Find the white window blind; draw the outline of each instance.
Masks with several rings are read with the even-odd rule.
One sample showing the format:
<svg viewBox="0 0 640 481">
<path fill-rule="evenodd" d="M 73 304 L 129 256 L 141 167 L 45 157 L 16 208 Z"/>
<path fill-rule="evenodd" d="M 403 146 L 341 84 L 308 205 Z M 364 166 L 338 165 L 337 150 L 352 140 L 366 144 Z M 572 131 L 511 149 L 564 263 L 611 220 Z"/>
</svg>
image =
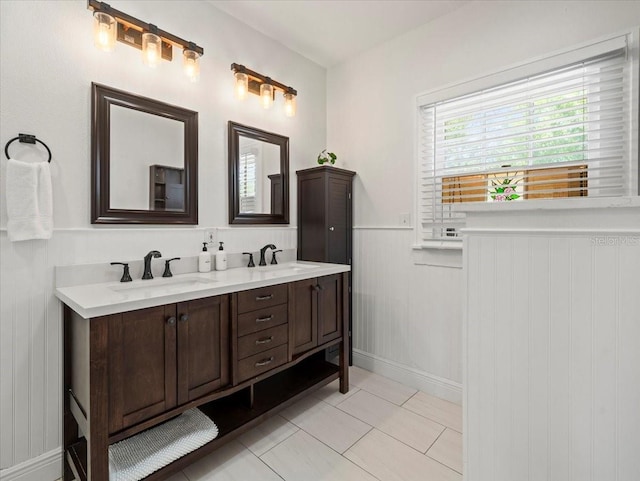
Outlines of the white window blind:
<svg viewBox="0 0 640 481">
<path fill-rule="evenodd" d="M 621 48 L 618 41 L 615 49 L 584 60 L 462 96 L 418 105 L 418 125 L 419 129 L 417 198 L 422 242 L 431 239 L 454 240 L 458 229 L 464 225 L 464 214 L 459 212 L 461 202 L 520 202 L 539 198 L 604 197 L 628 195 L 637 193 L 637 160 L 632 162 L 630 135 L 630 65 L 626 45 Z"/>
<path fill-rule="evenodd" d="M 256 155 L 252 152 L 240 153 L 239 174 L 240 213 L 252 213 L 256 211 Z"/>
</svg>

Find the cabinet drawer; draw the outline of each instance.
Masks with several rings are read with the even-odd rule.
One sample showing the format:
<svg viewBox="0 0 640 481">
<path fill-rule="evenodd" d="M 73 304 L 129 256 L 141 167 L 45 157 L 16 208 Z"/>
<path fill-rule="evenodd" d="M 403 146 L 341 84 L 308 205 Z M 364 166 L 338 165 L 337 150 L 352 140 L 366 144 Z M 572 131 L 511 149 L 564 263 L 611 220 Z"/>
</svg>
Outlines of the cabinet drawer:
<svg viewBox="0 0 640 481">
<path fill-rule="evenodd" d="M 252 290 L 239 292 L 237 297 L 238 301 L 238 313 L 244 313 L 270 306 L 286 303 L 287 301 L 287 284 L 282 284 Z"/>
<path fill-rule="evenodd" d="M 241 382 L 251 378 L 283 364 L 287 362 L 288 346 L 285 344 L 257 354 L 238 361 L 238 380 Z"/>
<path fill-rule="evenodd" d="M 243 359 L 247 357 L 287 343 L 288 339 L 288 324 L 278 326 L 241 337 L 238 340 L 238 359 Z"/>
<path fill-rule="evenodd" d="M 253 311 L 238 316 L 238 336 L 242 336 L 267 329 L 273 327 L 283 324 L 287 322 L 287 314 L 288 304 L 281 304 L 281 305 Z"/>
</svg>

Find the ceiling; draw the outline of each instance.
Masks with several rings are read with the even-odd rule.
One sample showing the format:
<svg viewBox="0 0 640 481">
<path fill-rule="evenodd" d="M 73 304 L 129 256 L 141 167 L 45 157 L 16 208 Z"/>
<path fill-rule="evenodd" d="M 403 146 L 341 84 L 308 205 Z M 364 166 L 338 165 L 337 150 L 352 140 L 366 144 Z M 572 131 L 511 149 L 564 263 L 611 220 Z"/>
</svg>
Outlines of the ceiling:
<svg viewBox="0 0 640 481">
<path fill-rule="evenodd" d="M 465 0 L 263 0 L 208 0 L 211 4 L 298 53 L 325 67 L 330 67 L 386 41 L 453 11 L 465 4 Z"/>
</svg>

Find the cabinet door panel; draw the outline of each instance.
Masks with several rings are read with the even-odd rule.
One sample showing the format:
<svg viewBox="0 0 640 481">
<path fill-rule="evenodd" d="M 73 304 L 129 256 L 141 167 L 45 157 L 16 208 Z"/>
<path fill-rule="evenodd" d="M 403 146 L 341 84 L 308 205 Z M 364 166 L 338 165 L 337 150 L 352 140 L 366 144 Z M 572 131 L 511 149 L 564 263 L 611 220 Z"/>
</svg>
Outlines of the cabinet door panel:
<svg viewBox="0 0 640 481">
<path fill-rule="evenodd" d="M 110 317 L 109 322 L 109 430 L 112 433 L 152 417 L 176 405 L 176 353 L 175 348 L 176 324 L 167 322 L 168 318 L 175 317 L 175 306 L 171 305 L 128 312 Z"/>
<path fill-rule="evenodd" d="M 329 197 L 327 206 L 328 228 L 328 240 L 327 261 L 332 263 L 349 264 L 350 260 L 351 242 L 350 238 L 351 234 L 351 208 L 349 195 L 351 190 L 351 179 L 347 179 L 338 177 L 328 179 L 328 195 Z"/>
<path fill-rule="evenodd" d="M 291 354 L 297 354 L 303 352 L 317 346 L 318 342 L 317 315 L 317 297 L 315 294 L 316 283 L 317 279 L 313 278 L 295 282 L 289 283 L 290 295 L 289 313 L 290 340 Z"/>
<path fill-rule="evenodd" d="M 343 315 L 342 302 L 342 276 L 338 274 L 318 278 L 318 344 L 322 344 L 338 338 L 342 335 L 342 319 Z"/>
<path fill-rule="evenodd" d="M 183 404 L 221 388 L 229 383 L 229 331 L 228 296 L 217 296 L 178 304 L 178 337 L 177 341 L 178 363 L 178 403 Z"/>
<path fill-rule="evenodd" d="M 327 262 L 327 238 L 328 232 L 326 222 L 326 209 L 324 177 L 322 173 L 318 173 L 303 178 L 299 177 L 298 184 L 298 258 L 305 260 Z"/>
</svg>

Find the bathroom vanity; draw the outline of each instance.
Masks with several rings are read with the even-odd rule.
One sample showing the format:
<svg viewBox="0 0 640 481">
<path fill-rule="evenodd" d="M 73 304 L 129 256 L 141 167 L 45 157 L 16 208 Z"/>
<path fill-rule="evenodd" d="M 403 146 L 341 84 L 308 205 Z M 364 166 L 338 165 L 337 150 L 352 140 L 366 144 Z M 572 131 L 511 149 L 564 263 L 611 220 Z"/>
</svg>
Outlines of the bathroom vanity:
<svg viewBox="0 0 640 481">
<path fill-rule="evenodd" d="M 349 266 L 308 262 L 294 262 L 267 267 L 230 269 L 222 272 L 181 274 L 168 279 L 138 280 L 126 283 L 113 282 L 56 288 L 56 295 L 64 304 L 64 425 L 65 479 L 109 481 L 108 446 L 165 422 L 196 406 L 216 423 L 220 434 L 213 440 L 144 479 L 161 480 L 273 415 L 303 396 L 336 379 L 340 379 L 340 393 L 348 392 Z M 339 344 L 339 365 L 325 361 L 325 348 Z"/>
</svg>

